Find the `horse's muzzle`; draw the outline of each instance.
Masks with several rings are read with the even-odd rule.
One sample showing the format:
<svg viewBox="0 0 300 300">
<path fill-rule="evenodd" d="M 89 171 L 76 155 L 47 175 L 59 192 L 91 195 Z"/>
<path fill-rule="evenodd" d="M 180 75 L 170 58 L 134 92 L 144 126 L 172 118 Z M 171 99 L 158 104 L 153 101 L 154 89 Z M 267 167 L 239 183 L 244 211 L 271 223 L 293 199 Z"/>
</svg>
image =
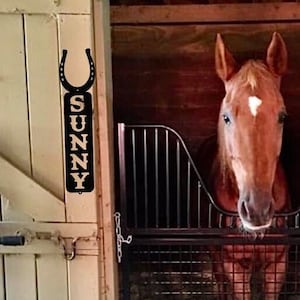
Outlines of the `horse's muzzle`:
<svg viewBox="0 0 300 300">
<path fill-rule="evenodd" d="M 274 214 L 273 201 L 272 197 L 263 197 L 265 198 L 257 197 L 253 197 L 249 196 L 251 197 L 239 199 L 238 208 L 238 212 L 243 225 L 244 229 L 248 231 L 262 231 L 266 229 L 271 226 L 272 220 Z"/>
</svg>

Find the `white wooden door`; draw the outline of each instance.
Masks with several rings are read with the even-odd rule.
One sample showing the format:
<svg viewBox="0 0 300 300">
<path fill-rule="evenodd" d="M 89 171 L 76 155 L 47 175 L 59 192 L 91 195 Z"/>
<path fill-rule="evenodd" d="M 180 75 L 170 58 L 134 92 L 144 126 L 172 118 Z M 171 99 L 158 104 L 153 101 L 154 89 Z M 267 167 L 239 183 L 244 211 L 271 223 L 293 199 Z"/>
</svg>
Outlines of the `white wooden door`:
<svg viewBox="0 0 300 300">
<path fill-rule="evenodd" d="M 66 76 L 71 83 L 76 86 L 82 85 L 89 76 L 89 67 L 85 52 L 85 48 L 90 48 L 94 57 L 94 42 L 92 1 L 80 0 L 49 1 L 29 0 L 15 0 L 13 1 L 0 1 L 0 93 L 0 185 L 1 209 L 0 236 L 7 235 L 24 234 L 27 242 L 25 246 L 0 246 L 0 299 L 11 300 L 81 300 L 116 299 L 112 291 L 105 291 L 104 284 L 101 211 L 99 207 L 99 190 L 97 182 L 93 191 L 86 193 L 71 193 L 66 191 L 65 184 L 64 134 L 63 97 L 66 91 L 60 85 L 58 68 L 63 49 L 67 49 Z M 64 253 L 72 251 L 72 240 L 76 246 L 76 257 L 72 260 L 67 260 Z M 95 166 L 100 158 L 97 154 L 98 141 L 94 135 L 95 157 Z M 96 107 L 96 89 L 94 85 L 89 91 Z M 97 115 L 94 113 L 94 134 L 97 126 Z M 98 174 L 96 169 L 95 174 L 96 182 Z M 107 7 L 109 2 L 103 1 Z"/>
</svg>

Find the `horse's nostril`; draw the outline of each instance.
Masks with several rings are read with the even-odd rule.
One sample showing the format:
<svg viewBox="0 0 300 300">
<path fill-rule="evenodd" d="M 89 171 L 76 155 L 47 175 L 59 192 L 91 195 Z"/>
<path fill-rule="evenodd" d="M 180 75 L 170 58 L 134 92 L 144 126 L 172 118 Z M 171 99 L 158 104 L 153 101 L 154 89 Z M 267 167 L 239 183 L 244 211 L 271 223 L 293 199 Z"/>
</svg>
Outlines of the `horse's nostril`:
<svg viewBox="0 0 300 300">
<path fill-rule="evenodd" d="M 241 212 L 242 216 L 248 218 L 248 212 L 245 202 L 243 201 L 241 205 Z"/>
</svg>

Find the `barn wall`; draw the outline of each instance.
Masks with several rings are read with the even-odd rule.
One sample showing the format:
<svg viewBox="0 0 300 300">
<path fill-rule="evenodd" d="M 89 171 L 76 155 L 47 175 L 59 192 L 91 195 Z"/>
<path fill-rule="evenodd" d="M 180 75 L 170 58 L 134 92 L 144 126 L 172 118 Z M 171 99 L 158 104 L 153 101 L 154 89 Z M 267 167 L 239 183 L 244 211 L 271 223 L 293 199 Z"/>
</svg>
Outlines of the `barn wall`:
<svg viewBox="0 0 300 300">
<path fill-rule="evenodd" d="M 299 45 L 300 39 L 300 13 L 299 5 L 294 3 L 282 4 L 270 4 L 244 5 L 170 6 L 158 9 L 157 7 L 128 7 L 123 9 L 115 7 L 112 11 L 112 37 L 114 96 L 114 121 L 132 124 L 163 124 L 173 127 L 181 133 L 198 165 L 201 174 L 207 179 L 213 151 L 215 150 L 216 128 L 219 107 L 224 95 L 223 84 L 214 72 L 214 46 L 216 34 L 221 32 L 228 47 L 235 55 L 239 63 L 249 58 L 264 59 L 266 48 L 274 31 L 280 32 L 286 42 L 289 54 L 289 69 L 282 82 L 282 90 L 289 116 L 284 132 L 283 161 L 288 174 L 291 193 L 295 203 L 297 203 L 297 196 L 300 191 L 298 186 L 300 163 L 297 153 L 300 145 L 299 124 L 300 109 L 299 105 L 300 67 Z"/>
<path fill-rule="evenodd" d="M 69 0 L 65 1 L 1 1 L 0 6 L 1 43 L 0 56 L 0 86 L 1 94 L 0 129 L 0 155 L 1 175 L 0 183 L 2 228 L 14 235 L 16 227 L 28 233 L 28 227 L 32 232 L 41 231 L 55 235 L 57 231 L 66 239 L 66 246 L 69 252 L 71 240 L 78 237 L 76 258 L 70 262 L 65 259 L 62 244 L 56 244 L 46 239 L 34 239 L 24 247 L 10 247 L 0 246 L 0 299 L 12 300 L 16 299 L 35 300 L 42 299 L 73 300 L 114 298 L 113 283 L 105 283 L 105 265 L 103 259 L 102 221 L 100 169 L 101 163 L 99 153 L 98 114 L 94 113 L 93 124 L 94 128 L 94 157 L 96 188 L 91 192 L 79 194 L 66 192 L 64 173 L 64 127 L 63 96 L 66 92 L 60 85 L 58 68 L 63 49 L 67 49 L 66 76 L 71 84 L 79 86 L 86 82 L 89 75 L 89 67 L 85 52 L 85 48 L 91 48 L 92 56 L 99 66 L 99 73 L 105 73 L 100 68 L 110 67 L 103 63 L 105 50 L 94 43 L 94 21 L 99 27 L 96 32 L 104 33 L 104 24 L 109 24 L 109 18 L 103 18 L 103 14 L 108 14 L 108 1 Z M 94 112 L 98 111 L 97 91 L 111 78 L 102 75 L 89 91 L 92 95 Z M 110 253 L 106 253 L 109 264 L 113 266 L 112 249 Z M 98 97 L 103 101 L 110 92 L 106 91 Z M 102 121 L 102 131 L 110 125 Z M 94 19 L 93 7 L 97 12 L 98 17 Z M 7 221 L 11 222 L 11 226 L 2 225 Z M 110 273 L 114 280 L 113 269 Z M 104 148 L 109 146 L 102 143 Z M 112 247 L 109 241 L 108 246 Z"/>
</svg>

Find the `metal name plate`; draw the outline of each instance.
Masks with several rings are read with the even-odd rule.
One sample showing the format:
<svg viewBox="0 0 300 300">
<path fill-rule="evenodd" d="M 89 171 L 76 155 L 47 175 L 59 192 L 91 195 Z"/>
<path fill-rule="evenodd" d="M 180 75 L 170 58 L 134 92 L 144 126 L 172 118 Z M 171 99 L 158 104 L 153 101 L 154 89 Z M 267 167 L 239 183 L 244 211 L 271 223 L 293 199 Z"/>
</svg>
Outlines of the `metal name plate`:
<svg viewBox="0 0 300 300">
<path fill-rule="evenodd" d="M 72 86 L 67 80 L 65 76 L 64 67 L 67 54 L 67 50 L 63 50 L 63 54 L 60 65 L 59 72 L 61 84 L 67 91 L 64 96 L 64 117 L 65 139 L 65 144 L 66 188 L 68 192 L 74 193 L 91 192 L 94 188 L 94 176 L 93 141 L 93 121 L 92 94 L 86 91 L 94 84 L 95 72 L 94 63 L 90 54 L 90 49 L 86 49 L 86 53 L 90 67 L 90 75 L 86 83 L 79 87 Z"/>
</svg>

